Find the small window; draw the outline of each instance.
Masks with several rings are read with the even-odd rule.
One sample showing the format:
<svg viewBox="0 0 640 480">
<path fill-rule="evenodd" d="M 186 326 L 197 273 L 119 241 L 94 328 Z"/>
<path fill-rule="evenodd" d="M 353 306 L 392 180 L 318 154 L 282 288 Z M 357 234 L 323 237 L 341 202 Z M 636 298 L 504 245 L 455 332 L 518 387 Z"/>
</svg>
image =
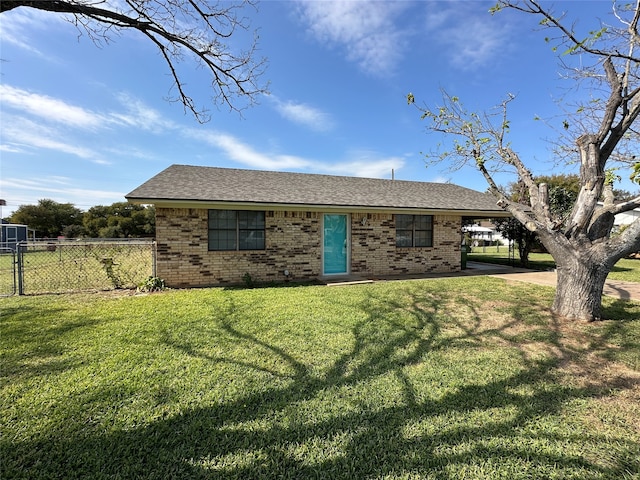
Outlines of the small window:
<svg viewBox="0 0 640 480">
<path fill-rule="evenodd" d="M 433 244 L 433 217 L 430 215 L 395 215 L 396 225 L 396 247 L 431 247 Z"/>
<path fill-rule="evenodd" d="M 209 211 L 208 223 L 209 237 L 209 250 L 265 250 L 265 213 L 261 211 L 210 210 Z"/>
</svg>

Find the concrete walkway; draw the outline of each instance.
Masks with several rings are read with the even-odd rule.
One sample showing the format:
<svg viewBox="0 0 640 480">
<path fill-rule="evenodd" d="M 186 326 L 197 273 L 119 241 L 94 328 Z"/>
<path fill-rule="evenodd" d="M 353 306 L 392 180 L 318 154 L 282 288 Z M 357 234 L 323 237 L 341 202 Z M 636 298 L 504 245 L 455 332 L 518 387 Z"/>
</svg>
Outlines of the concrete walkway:
<svg viewBox="0 0 640 480">
<path fill-rule="evenodd" d="M 555 271 L 541 271 L 529 270 L 521 268 L 504 266 L 477 262 L 468 262 L 467 267 L 468 274 L 474 275 L 480 274 L 488 275 L 508 281 L 517 281 L 549 286 L 555 287 L 557 283 L 557 276 Z M 606 280 L 603 294 L 621 299 L 640 301 L 640 283 Z"/>
</svg>

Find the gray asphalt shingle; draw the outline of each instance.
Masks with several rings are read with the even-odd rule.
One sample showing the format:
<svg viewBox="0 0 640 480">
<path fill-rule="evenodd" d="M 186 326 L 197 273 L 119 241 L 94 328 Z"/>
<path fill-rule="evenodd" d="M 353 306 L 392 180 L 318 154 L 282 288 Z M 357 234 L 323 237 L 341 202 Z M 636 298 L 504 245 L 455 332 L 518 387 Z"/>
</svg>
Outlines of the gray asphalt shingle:
<svg viewBox="0 0 640 480">
<path fill-rule="evenodd" d="M 385 208 L 409 208 L 422 209 L 483 211 L 501 213 L 505 212 L 496 204 L 494 197 L 489 194 L 451 184 L 325 175 L 178 165 L 172 165 L 126 195 L 128 200 L 146 203 L 179 201 L 210 202 L 236 202 L 265 204 Z"/>
</svg>

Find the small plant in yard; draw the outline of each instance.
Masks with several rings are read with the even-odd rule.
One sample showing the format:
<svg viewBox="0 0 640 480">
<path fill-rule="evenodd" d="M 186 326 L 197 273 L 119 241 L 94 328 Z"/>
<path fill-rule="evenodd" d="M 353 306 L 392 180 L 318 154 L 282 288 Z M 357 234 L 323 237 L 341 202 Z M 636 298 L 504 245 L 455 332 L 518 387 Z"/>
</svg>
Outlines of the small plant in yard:
<svg viewBox="0 0 640 480">
<path fill-rule="evenodd" d="M 106 257 L 101 259 L 101 263 L 104 269 L 107 276 L 112 283 L 115 288 L 122 288 L 122 281 L 117 273 L 114 268 L 117 265 L 112 257 Z"/>
<path fill-rule="evenodd" d="M 256 284 L 255 280 L 250 273 L 246 272 L 243 276 L 242 279 L 244 284 L 246 288 L 255 288 Z"/>
<path fill-rule="evenodd" d="M 137 290 L 141 292 L 152 292 L 161 291 L 166 288 L 165 282 L 162 278 L 151 276 L 150 275 L 147 279 L 139 284 Z"/>
</svg>

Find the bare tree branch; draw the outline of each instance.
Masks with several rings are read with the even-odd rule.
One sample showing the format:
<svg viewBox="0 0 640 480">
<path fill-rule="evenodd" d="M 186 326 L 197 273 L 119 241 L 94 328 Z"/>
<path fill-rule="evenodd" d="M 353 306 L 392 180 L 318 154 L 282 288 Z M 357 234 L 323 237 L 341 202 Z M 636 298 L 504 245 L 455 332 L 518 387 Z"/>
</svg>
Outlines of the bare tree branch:
<svg viewBox="0 0 640 480">
<path fill-rule="evenodd" d="M 20 1 L 4 0 L 0 3 L 1 13 L 20 7 L 28 7 L 50 12 L 73 15 L 73 22 L 78 28 L 82 27 L 90 38 L 110 41 L 110 30 L 136 30 L 149 39 L 159 50 L 170 71 L 177 94 L 177 100 L 201 122 L 208 120 L 208 109 L 197 106 L 195 101 L 187 91 L 177 65 L 185 60 L 194 60 L 206 69 L 212 76 L 212 98 L 214 105 L 225 105 L 231 110 L 239 112 L 247 106 L 254 104 L 268 90 L 259 82 L 267 61 L 257 56 L 257 36 L 254 35 L 247 50 L 235 54 L 224 41 L 230 39 L 239 30 L 249 30 L 248 20 L 237 14 L 245 6 L 255 6 L 253 0 L 224 4 L 202 0 L 125 0 L 126 10 L 111 8 L 102 0 L 26 0 Z"/>
<path fill-rule="evenodd" d="M 494 12 L 505 8 L 509 8 L 526 13 L 538 15 L 544 18 L 540 23 L 542 26 L 559 30 L 564 37 L 573 45 L 571 52 L 582 51 L 589 54 L 602 57 L 615 57 L 637 63 L 640 62 L 640 57 L 634 55 L 633 48 L 627 54 L 616 50 L 610 51 L 593 48 L 589 38 L 580 40 L 573 31 L 562 22 L 562 18 L 556 17 L 550 9 L 541 7 L 539 0 L 524 0 L 520 1 L 500 0 L 492 10 Z M 636 6 L 635 25 L 635 31 L 631 30 L 637 35 L 638 16 L 637 13 L 638 8 Z M 636 0 L 637 5 L 640 5 L 640 1 Z"/>
</svg>

